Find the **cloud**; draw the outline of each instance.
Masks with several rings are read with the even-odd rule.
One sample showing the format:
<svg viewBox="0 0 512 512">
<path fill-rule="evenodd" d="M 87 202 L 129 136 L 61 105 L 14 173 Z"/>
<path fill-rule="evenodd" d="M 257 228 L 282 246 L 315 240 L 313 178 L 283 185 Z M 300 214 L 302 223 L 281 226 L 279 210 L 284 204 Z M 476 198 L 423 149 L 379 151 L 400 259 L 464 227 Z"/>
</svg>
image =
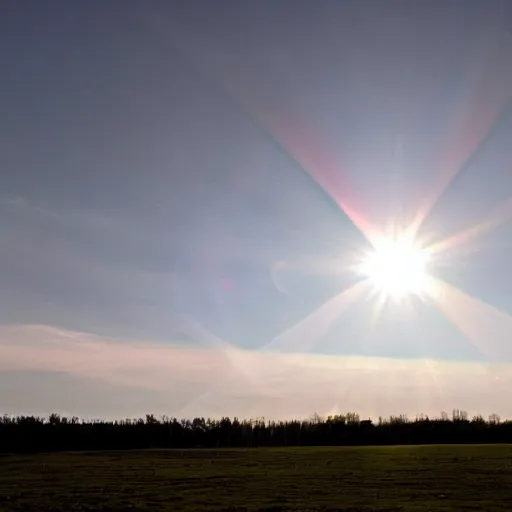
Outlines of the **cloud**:
<svg viewBox="0 0 512 512">
<path fill-rule="evenodd" d="M 221 342 L 195 346 L 109 338 L 37 325 L 0 326 L 0 403 L 7 404 L 6 413 L 46 413 L 60 411 L 86 416 L 98 415 L 112 417 L 152 413 L 185 416 L 261 416 L 277 418 L 306 417 L 315 412 L 320 414 L 355 411 L 364 416 L 407 414 L 412 417 L 418 413 L 435 414 L 455 408 L 465 409 L 470 413 L 512 415 L 512 366 L 437 361 L 315 355 L 242 350 Z"/>
</svg>

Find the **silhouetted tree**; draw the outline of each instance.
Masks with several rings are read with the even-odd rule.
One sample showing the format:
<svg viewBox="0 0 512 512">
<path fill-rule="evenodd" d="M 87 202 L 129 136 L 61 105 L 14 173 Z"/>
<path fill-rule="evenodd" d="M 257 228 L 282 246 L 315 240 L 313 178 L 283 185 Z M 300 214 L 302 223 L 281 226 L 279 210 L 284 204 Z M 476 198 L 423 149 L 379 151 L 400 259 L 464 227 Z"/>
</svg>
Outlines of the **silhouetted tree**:
<svg viewBox="0 0 512 512">
<path fill-rule="evenodd" d="M 361 420 L 356 413 L 332 415 L 324 418 L 314 414 L 309 420 L 268 421 L 263 418 L 241 420 L 237 418 L 224 417 L 219 420 L 210 418 L 178 419 L 147 414 L 145 418 L 110 421 L 93 420 L 89 421 L 52 414 L 47 419 L 34 416 L 0 416 L 0 452 L 29 452 L 67 450 L 139 449 L 148 448 L 233 447 L 284 446 L 425 444 L 442 443 L 512 443 L 512 422 L 503 420 L 496 414 L 491 414 L 486 422 L 482 416 L 474 416 L 470 422 L 465 411 L 453 409 L 451 421 L 444 411 L 438 419 L 419 415 L 413 421 L 402 415 L 380 418 L 375 425 L 371 420 Z"/>
</svg>

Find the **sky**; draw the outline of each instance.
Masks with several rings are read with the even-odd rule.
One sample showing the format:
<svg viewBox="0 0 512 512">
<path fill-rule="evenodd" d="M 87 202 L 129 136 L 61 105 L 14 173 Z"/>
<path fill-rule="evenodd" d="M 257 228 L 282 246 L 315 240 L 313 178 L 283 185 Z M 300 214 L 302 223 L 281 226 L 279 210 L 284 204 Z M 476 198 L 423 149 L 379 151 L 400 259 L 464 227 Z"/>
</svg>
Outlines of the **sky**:
<svg viewBox="0 0 512 512">
<path fill-rule="evenodd" d="M 476 413 L 512 416 L 512 276 L 508 270 L 512 238 L 512 26 L 512 3 L 503 1 L 310 0 L 64 1 L 6 0 L 0 22 L 1 101 L 0 150 L 0 414 L 74 414 L 84 417 L 125 417 L 145 414 L 286 417 L 352 411 L 368 416 L 429 413 L 457 408 Z M 350 265 L 371 248 L 374 235 L 417 224 L 417 239 L 439 248 L 429 271 L 435 286 L 432 294 L 379 304 Z"/>
</svg>

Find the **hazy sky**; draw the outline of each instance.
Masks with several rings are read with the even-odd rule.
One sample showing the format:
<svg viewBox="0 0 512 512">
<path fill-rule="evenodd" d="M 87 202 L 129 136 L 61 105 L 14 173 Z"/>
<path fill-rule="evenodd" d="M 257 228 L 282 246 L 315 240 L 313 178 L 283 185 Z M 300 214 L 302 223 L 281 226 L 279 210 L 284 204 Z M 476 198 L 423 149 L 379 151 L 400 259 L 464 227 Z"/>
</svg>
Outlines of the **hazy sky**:
<svg viewBox="0 0 512 512">
<path fill-rule="evenodd" d="M 6 0 L 0 17 L 1 109 L 0 136 L 0 412 L 45 414 L 52 411 L 83 415 L 120 416 L 146 413 L 290 416 L 352 409 L 368 415 L 431 412 L 457 407 L 476 412 L 512 415 L 512 275 L 508 269 L 512 244 L 512 50 L 512 4 L 508 1 L 281 0 L 183 1 L 90 0 L 86 2 Z M 434 297 L 387 303 L 376 318 L 375 301 L 357 290 L 357 277 L 346 265 L 370 246 L 353 221 L 362 218 L 376 231 L 411 222 L 418 211 L 429 211 L 418 236 L 433 241 L 450 239 L 430 270 L 440 284 Z"/>
</svg>

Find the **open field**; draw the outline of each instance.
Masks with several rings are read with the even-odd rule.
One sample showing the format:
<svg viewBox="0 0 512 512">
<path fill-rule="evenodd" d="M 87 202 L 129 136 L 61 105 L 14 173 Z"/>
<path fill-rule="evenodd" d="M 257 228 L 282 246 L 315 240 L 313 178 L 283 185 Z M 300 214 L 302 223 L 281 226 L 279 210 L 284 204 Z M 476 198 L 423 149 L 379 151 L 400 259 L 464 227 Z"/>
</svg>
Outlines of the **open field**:
<svg viewBox="0 0 512 512">
<path fill-rule="evenodd" d="M 369 511 L 453 511 L 463 510 L 512 511 L 512 446 L 507 445 L 454 446 L 242 449 L 231 450 L 147 451 L 68 453 L 0 457 L 0 510 L 52 510 L 57 511 L 80 510 L 153 510 L 284 511 L 288 510 Z"/>
</svg>

